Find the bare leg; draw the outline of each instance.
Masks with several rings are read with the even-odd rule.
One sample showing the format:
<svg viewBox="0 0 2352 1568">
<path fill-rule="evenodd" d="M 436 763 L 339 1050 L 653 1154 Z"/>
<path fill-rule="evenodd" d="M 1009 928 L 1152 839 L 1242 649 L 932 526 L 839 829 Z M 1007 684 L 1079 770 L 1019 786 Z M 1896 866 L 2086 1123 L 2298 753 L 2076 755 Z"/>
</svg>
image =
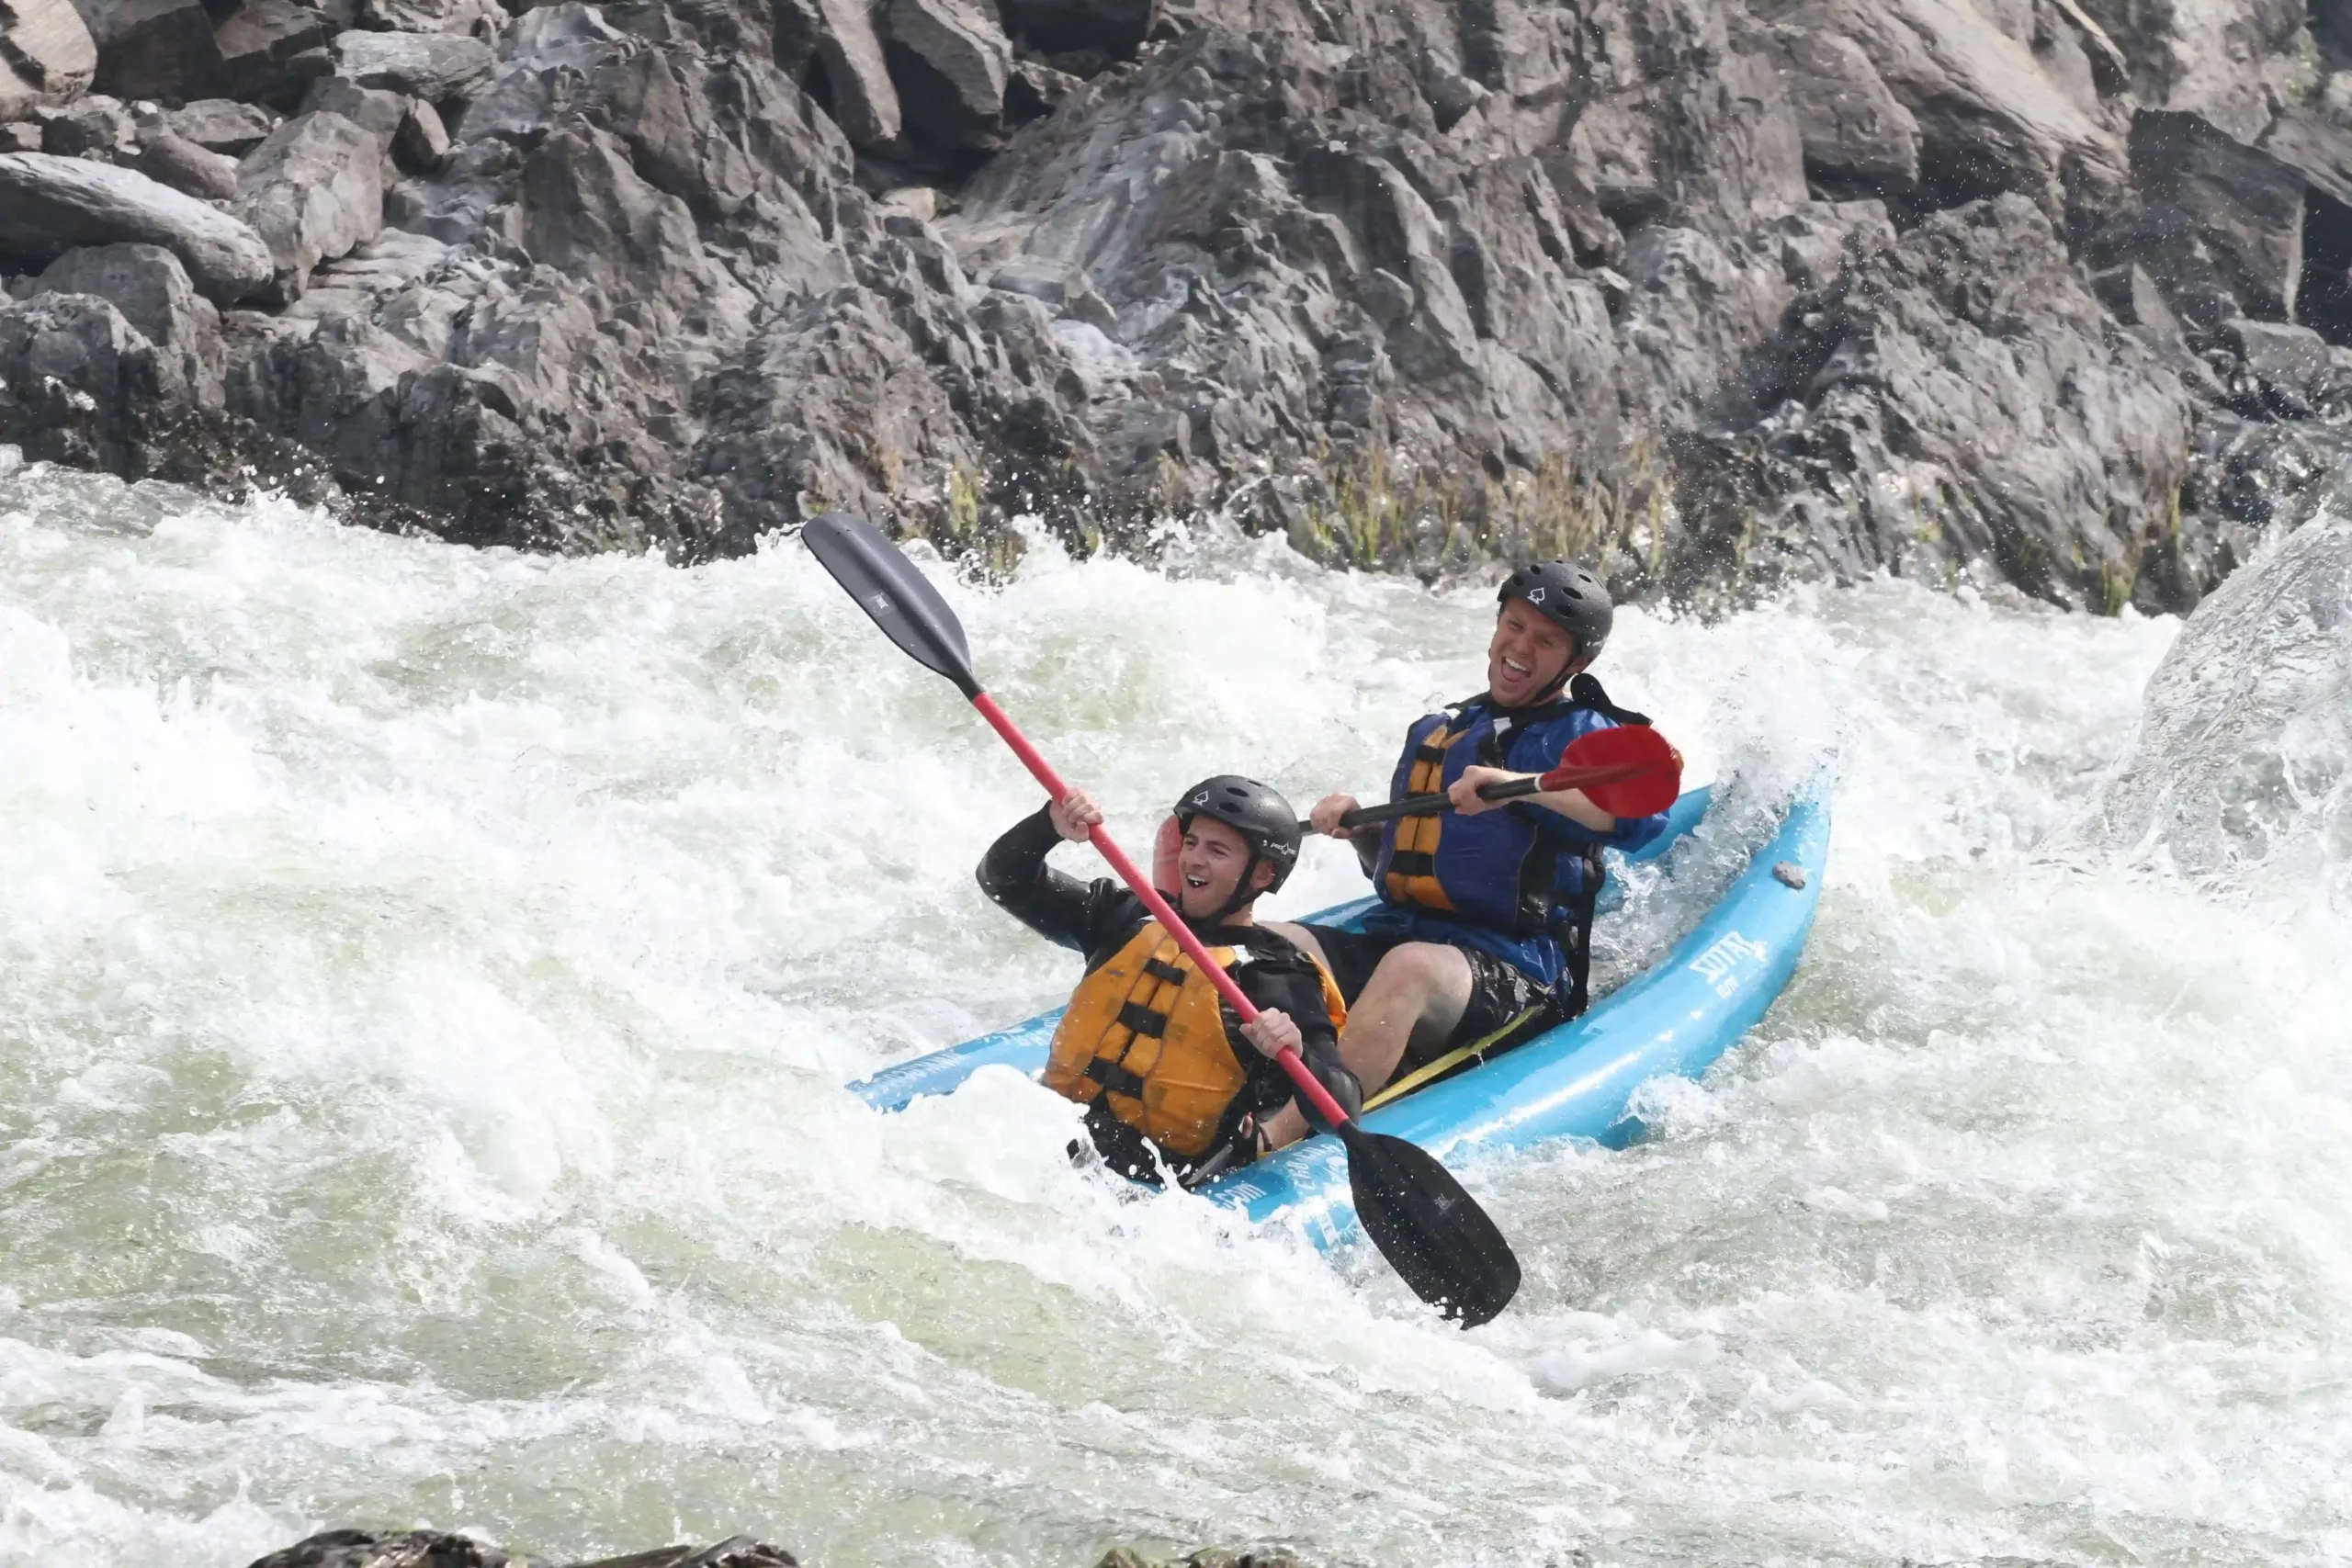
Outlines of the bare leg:
<svg viewBox="0 0 2352 1568">
<path fill-rule="evenodd" d="M 1385 953 L 1350 1012 L 1340 1043 L 1341 1057 L 1369 1096 L 1388 1083 L 1409 1045 L 1418 1043 L 1427 1047 L 1448 1038 L 1459 1023 L 1470 999 L 1473 978 L 1468 960 L 1459 949 L 1440 943 L 1406 942 Z M 1277 1148 L 1306 1135 L 1306 1122 L 1295 1106 L 1286 1106 L 1264 1123 L 1271 1141 Z"/>
<path fill-rule="evenodd" d="M 1304 925 L 1289 922 L 1262 922 L 1262 928 L 1284 938 L 1329 968 L 1329 958 L 1312 931 Z"/>
</svg>

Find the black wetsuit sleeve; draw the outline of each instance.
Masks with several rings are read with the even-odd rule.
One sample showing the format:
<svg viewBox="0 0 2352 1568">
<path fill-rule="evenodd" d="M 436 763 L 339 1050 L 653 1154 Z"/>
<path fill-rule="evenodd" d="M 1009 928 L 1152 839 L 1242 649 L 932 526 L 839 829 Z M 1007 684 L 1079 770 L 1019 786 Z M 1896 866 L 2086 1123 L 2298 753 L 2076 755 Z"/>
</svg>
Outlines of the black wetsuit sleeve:
<svg viewBox="0 0 2352 1568">
<path fill-rule="evenodd" d="M 1256 957 L 1237 968 L 1236 978 L 1241 990 L 1261 1010 L 1281 1010 L 1301 1029 L 1303 1061 L 1351 1118 L 1359 1112 L 1363 1096 L 1358 1080 L 1344 1066 L 1339 1054 L 1337 1032 L 1326 1007 L 1319 976 L 1311 959 L 1295 952 Z M 1278 1063 L 1261 1054 L 1234 1029 L 1233 1047 L 1251 1067 L 1253 1090 L 1261 1109 L 1272 1110 L 1295 1095 L 1295 1089 Z M 1308 1122 L 1318 1130 L 1329 1130 L 1326 1122 L 1302 1096 L 1296 1100 Z"/>
<path fill-rule="evenodd" d="M 1131 939 L 1145 917 L 1140 901 L 1115 882 L 1105 878 L 1084 884 L 1047 865 L 1046 857 L 1061 840 L 1045 808 L 1013 825 L 991 846 L 978 868 L 978 881 L 986 897 L 1046 939 L 1084 954 L 1090 971 Z"/>
</svg>

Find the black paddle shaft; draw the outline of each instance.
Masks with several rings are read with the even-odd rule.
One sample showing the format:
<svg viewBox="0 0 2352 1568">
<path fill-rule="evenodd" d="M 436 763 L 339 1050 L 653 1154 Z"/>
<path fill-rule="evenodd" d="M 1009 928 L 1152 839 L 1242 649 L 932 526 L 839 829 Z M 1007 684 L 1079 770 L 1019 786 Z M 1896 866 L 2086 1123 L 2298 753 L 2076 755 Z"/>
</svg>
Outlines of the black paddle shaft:
<svg viewBox="0 0 2352 1568">
<path fill-rule="evenodd" d="M 1340 818 L 1340 826 L 1347 829 L 1374 825 L 1410 816 L 1438 814 L 1449 807 L 1449 796 L 1442 792 L 1351 809 Z M 1540 774 L 1484 786 L 1478 791 L 1481 799 L 1497 802 L 1544 793 Z M 1313 832 L 1312 824 L 1301 821 L 1302 831 Z"/>
<path fill-rule="evenodd" d="M 1520 1283 L 1520 1268 L 1500 1231 L 1454 1177 L 1426 1151 L 1394 1136 L 1368 1133 L 1355 1121 L 1342 1120 L 1335 1127 L 1348 1155 L 1351 1197 L 1366 1235 L 1414 1292 L 1466 1328 L 1489 1321 L 1507 1305 Z M 893 642 L 920 663 L 952 681 L 984 714 L 993 709 L 972 669 L 966 637 L 958 619 L 929 581 L 873 525 L 849 513 L 834 513 L 809 521 L 801 536 L 816 558 Z"/>
</svg>

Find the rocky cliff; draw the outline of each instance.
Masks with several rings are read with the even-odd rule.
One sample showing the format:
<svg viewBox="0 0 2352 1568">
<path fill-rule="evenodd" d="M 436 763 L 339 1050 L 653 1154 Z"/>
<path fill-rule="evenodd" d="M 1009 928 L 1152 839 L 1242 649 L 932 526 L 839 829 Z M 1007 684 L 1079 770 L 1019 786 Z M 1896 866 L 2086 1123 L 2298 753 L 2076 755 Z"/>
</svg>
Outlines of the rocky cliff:
<svg viewBox="0 0 2352 1568">
<path fill-rule="evenodd" d="M 1081 539 L 1217 509 L 1331 558 L 1426 569 L 1486 553 L 1584 555 L 1630 590 L 1703 594 L 1795 575 L 1997 575 L 2044 599 L 2100 608 L 2189 604 L 2325 481 L 2351 402 L 2352 163 L 2351 23 L 2290 0 L 621 0 L 511 8 L 517 0 L 0 0 L 0 436 L 34 457 L 228 487 L 257 479 L 459 541 L 723 555 L 832 505 L 980 545 L 1025 511 Z"/>
</svg>

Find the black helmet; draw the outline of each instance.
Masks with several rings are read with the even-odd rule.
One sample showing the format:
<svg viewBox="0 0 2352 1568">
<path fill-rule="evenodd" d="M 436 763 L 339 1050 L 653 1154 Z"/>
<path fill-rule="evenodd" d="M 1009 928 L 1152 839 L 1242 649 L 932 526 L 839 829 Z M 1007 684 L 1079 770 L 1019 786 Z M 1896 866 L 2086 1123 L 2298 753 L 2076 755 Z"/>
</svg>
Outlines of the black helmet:
<svg viewBox="0 0 2352 1568">
<path fill-rule="evenodd" d="M 1194 816 L 1205 815 L 1236 829 L 1253 851 L 1232 898 L 1218 917 L 1228 915 L 1259 894 L 1249 886 L 1261 859 L 1272 867 L 1273 876 L 1263 892 L 1278 891 L 1297 863 L 1303 834 L 1294 809 L 1279 793 L 1262 783 L 1238 775 L 1219 775 L 1201 782 L 1184 792 L 1171 809 L 1181 829 L 1188 829 Z"/>
<path fill-rule="evenodd" d="M 1515 598 L 1523 601 L 1576 638 L 1577 657 L 1588 663 L 1599 655 L 1610 633 L 1613 618 L 1612 604 L 1604 586 L 1592 572 L 1571 563 L 1555 560 L 1527 565 L 1513 571 L 1498 593 L 1498 605 Z"/>
</svg>

